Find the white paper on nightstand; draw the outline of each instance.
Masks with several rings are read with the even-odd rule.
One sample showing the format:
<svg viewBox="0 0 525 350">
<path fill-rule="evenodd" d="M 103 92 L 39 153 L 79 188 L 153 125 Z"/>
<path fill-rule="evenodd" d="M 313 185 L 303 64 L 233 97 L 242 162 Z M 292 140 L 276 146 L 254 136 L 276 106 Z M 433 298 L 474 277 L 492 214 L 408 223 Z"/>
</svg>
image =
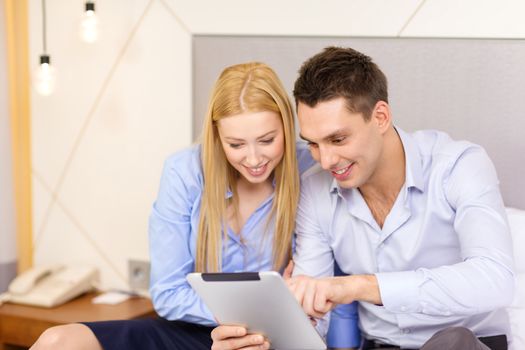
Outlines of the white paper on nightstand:
<svg viewBox="0 0 525 350">
<path fill-rule="evenodd" d="M 122 302 L 129 299 L 131 297 L 129 293 L 111 292 L 107 292 L 97 296 L 92 299 L 92 303 L 95 304 L 103 304 L 114 305 Z"/>
</svg>

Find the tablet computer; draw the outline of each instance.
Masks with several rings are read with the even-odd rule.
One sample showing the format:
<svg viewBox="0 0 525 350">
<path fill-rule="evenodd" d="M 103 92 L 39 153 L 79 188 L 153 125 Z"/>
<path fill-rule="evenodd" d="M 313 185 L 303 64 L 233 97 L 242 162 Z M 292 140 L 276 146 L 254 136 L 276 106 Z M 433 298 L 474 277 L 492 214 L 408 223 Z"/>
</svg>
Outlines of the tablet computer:
<svg viewBox="0 0 525 350">
<path fill-rule="evenodd" d="M 289 290 L 279 273 L 271 271 L 269 272 L 241 273 L 191 273 L 187 275 L 188 282 L 209 308 L 220 324 L 242 325 L 247 327 L 249 333 L 261 333 L 269 339 L 272 349 L 285 350 L 325 350 L 326 346 L 322 338 L 311 323 L 309 318 Z"/>
</svg>

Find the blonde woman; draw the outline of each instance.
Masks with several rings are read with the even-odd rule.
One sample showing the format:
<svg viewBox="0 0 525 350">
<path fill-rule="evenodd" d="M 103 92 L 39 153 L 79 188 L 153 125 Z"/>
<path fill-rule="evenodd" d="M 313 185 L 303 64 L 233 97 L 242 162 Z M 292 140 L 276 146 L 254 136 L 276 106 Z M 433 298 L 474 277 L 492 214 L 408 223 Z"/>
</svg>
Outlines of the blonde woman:
<svg viewBox="0 0 525 350">
<path fill-rule="evenodd" d="M 71 324 L 52 328 L 43 333 L 32 349 L 210 349 L 212 343 L 210 333 L 216 323 L 213 316 L 184 279 L 192 271 L 227 272 L 273 270 L 282 271 L 290 259 L 291 246 L 299 189 L 299 173 L 314 164 L 306 147 L 296 150 L 294 120 L 291 106 L 284 88 L 273 70 L 263 63 L 246 63 L 225 68 L 214 87 L 204 125 L 201 144 L 182 151 L 168 158 L 164 167 L 157 199 L 153 206 L 149 226 L 150 252 L 152 274 L 150 291 L 155 309 L 162 318 L 156 319 Z"/>
</svg>

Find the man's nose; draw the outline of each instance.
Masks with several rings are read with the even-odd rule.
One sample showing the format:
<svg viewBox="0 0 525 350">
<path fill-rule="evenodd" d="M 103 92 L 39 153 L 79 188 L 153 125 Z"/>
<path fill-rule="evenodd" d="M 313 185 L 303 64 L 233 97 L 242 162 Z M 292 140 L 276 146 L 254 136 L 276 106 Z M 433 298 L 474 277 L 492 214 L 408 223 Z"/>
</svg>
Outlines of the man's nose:
<svg viewBox="0 0 525 350">
<path fill-rule="evenodd" d="M 336 166 L 338 161 L 337 159 L 337 155 L 328 147 L 320 147 L 319 150 L 320 163 L 323 169 L 326 170 L 331 170 Z"/>
</svg>

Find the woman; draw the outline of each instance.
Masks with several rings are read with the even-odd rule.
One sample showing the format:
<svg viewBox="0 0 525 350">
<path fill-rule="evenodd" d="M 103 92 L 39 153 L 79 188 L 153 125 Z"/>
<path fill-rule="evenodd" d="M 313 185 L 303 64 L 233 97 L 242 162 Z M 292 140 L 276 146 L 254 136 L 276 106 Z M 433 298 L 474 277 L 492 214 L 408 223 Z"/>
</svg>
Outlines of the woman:
<svg viewBox="0 0 525 350">
<path fill-rule="evenodd" d="M 150 292 L 156 311 L 163 318 L 155 319 L 85 323 L 54 327 L 44 332 L 31 349 L 37 350 L 62 348 L 83 349 L 210 349 L 212 343 L 210 333 L 216 324 L 212 315 L 185 280 L 186 274 L 193 271 L 212 272 L 225 272 L 275 270 L 282 271 L 290 259 L 292 237 L 299 190 L 299 172 L 314 164 L 304 147 L 296 152 L 294 120 L 291 106 L 281 82 L 271 68 L 261 63 L 246 63 L 225 68 L 214 87 L 204 125 L 201 144 L 173 155 L 165 163 L 158 196 L 151 215 L 149 227 L 152 276 Z"/>
</svg>

